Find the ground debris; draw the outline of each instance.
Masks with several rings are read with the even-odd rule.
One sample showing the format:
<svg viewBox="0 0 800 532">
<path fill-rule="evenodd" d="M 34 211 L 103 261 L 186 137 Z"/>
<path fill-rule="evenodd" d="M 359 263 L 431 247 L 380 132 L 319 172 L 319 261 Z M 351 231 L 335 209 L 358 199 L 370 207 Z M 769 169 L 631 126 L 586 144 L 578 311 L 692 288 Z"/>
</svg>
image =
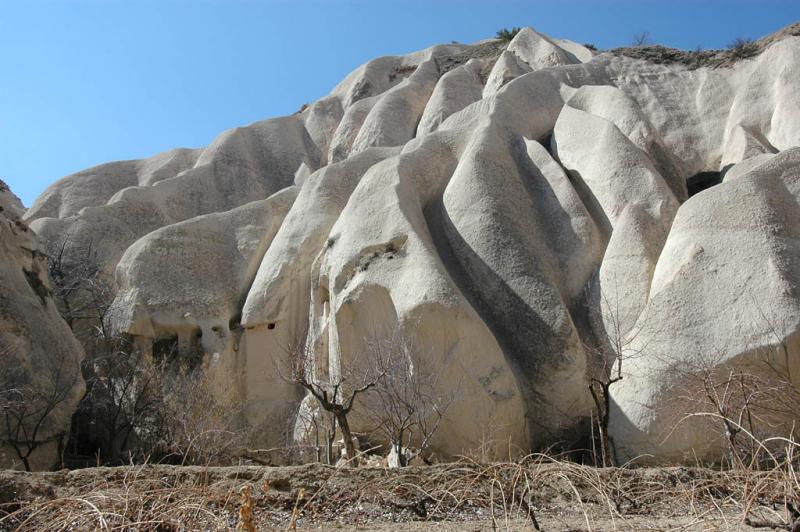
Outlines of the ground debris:
<svg viewBox="0 0 800 532">
<path fill-rule="evenodd" d="M 0 472 L 0 530 L 90 529 L 127 530 L 226 530 L 238 526 L 251 530 L 358 527 L 382 530 L 426 530 L 433 522 L 439 530 L 485 529 L 528 530 L 537 525 L 541 530 L 598 530 L 609 529 L 638 530 L 701 529 L 746 530 L 767 523 L 786 528 L 792 518 L 792 482 L 784 470 L 732 472 L 697 468 L 595 468 L 557 460 L 539 458 L 513 463 L 483 464 L 470 461 L 389 470 L 380 468 L 335 468 L 318 464 L 286 467 L 209 467 L 152 465 L 86 469 L 48 473 Z"/>
</svg>

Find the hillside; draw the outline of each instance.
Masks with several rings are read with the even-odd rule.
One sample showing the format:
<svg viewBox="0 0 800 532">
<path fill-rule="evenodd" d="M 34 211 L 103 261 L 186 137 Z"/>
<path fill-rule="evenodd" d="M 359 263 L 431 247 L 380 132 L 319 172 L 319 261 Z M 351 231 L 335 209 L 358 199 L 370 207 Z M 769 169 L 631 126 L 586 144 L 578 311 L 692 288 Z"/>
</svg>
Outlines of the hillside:
<svg viewBox="0 0 800 532">
<path fill-rule="evenodd" d="M 481 447 L 491 458 L 513 458 L 538 449 L 586 449 L 596 434 L 595 420 L 605 417 L 615 463 L 643 455 L 668 463 L 729 458 L 730 426 L 718 421 L 747 412 L 754 439 L 788 434 L 797 420 L 796 400 L 800 362 L 800 39 L 794 26 L 754 44 L 747 54 L 693 62 L 656 60 L 653 48 L 601 52 L 524 27 L 510 40 L 436 46 L 402 56 L 380 57 L 358 67 L 327 95 L 294 113 L 222 132 L 207 148 L 172 150 L 146 159 L 108 163 L 61 179 L 45 190 L 22 219 L 69 266 L 91 261 L 112 296 L 102 312 L 71 323 L 91 359 L 95 345 L 84 340 L 87 330 L 127 338 L 144 358 L 175 357 L 189 366 L 202 365 L 213 377 L 213 393 L 239 408 L 237 417 L 259 449 L 309 445 L 323 416 L 315 399 L 283 374 L 292 348 L 303 347 L 304 375 L 322 388 L 374 369 L 376 345 L 402 345 L 406 374 L 434 367 L 436 396 L 452 398 L 426 447 L 438 457 L 454 457 Z M 369 444 L 386 445 L 364 403 L 355 403 L 350 428 Z M 59 411 L 55 423 L 70 431 L 69 416 Z M 423 446 L 418 431 L 404 445 Z"/>
</svg>

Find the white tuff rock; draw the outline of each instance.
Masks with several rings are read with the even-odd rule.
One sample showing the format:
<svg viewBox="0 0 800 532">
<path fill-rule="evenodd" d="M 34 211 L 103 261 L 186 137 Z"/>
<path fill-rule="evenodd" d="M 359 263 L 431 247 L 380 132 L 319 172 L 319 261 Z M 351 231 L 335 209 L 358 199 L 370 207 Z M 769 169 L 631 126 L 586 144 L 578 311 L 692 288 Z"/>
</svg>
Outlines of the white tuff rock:
<svg viewBox="0 0 800 532">
<path fill-rule="evenodd" d="M 800 183 L 800 38 L 796 27 L 758 43 L 760 53 L 752 58 L 693 68 L 676 62 L 659 64 L 614 53 L 596 53 L 574 42 L 550 38 L 526 27 L 507 44 L 498 41 L 437 46 L 403 56 L 381 57 L 357 68 L 328 95 L 290 115 L 227 131 L 205 149 L 172 151 L 146 160 L 107 164 L 60 180 L 44 193 L 24 216 L 45 239 L 58 243 L 70 234 L 66 254 L 92 240 L 107 277 L 116 271 L 118 290 L 111 317 L 115 329 L 152 341 L 164 336 L 202 333 L 199 344 L 214 357 L 222 379 L 243 402 L 245 418 L 266 445 L 283 444 L 288 433 L 302 440 L 308 433 L 294 421 L 316 415 L 299 390 L 282 381 L 276 369 L 286 361 L 287 345 L 311 345 L 316 379 L 331 379 L 358 354 L 369 353 L 370 339 L 385 339 L 399 331 L 415 345 L 415 355 L 443 366 L 442 392 L 460 397 L 448 411 L 433 442 L 433 452 L 449 456 L 481 447 L 499 455 L 550 446 L 582 446 L 593 406 L 587 385 L 601 364 L 592 346 L 622 346 L 624 379 L 613 387 L 611 434 L 620 458 L 646 453 L 667 459 L 720 450 L 701 427 L 687 423 L 665 440 L 671 417 L 661 409 L 673 403 L 675 368 L 688 375 L 707 354 L 732 367 L 784 345 L 792 375 L 799 373 Z M 355 407 L 353 430 L 372 430 Z M 699 182 L 718 185 L 689 197 Z"/>
</svg>

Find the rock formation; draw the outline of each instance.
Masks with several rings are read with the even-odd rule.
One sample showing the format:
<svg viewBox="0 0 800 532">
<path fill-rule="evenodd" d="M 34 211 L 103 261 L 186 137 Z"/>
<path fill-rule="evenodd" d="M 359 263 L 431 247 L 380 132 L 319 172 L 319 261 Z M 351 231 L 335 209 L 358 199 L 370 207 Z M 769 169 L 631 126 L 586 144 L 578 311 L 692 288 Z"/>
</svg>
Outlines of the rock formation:
<svg viewBox="0 0 800 532">
<path fill-rule="evenodd" d="M 60 451 L 69 434 L 72 414 L 85 389 L 79 365 L 83 355 L 83 349 L 59 314 L 51 294 L 46 255 L 40 241 L 20 218 L 25 209 L 4 183 L 0 181 L 0 307 L 0 468 L 23 468 L 46 469 L 59 464 Z"/>
<path fill-rule="evenodd" d="M 176 336 L 182 353 L 199 344 L 227 387 L 234 389 L 263 445 L 283 445 L 291 433 L 303 394 L 278 375 L 289 345 L 311 345 L 319 378 L 334 374 L 357 353 L 369 352 L 369 341 L 402 331 L 423 356 L 444 366 L 443 389 L 460 392 L 433 445 L 444 456 L 483 446 L 499 454 L 557 445 L 580 446 L 593 406 L 587 385 L 598 366 L 595 346 L 626 346 L 611 355 L 624 363 L 624 379 L 613 387 L 611 433 L 620 458 L 646 453 L 677 460 L 693 449 L 715 449 L 689 422 L 665 444 L 666 418 L 658 408 L 671 402 L 670 368 L 690 367 L 698 354 L 714 353 L 718 364 L 729 364 L 784 345 L 792 376 L 800 375 L 800 179 L 800 28 L 796 26 L 760 42 L 755 56 L 703 66 L 635 59 L 620 53 L 601 53 L 524 28 L 511 40 L 437 46 L 403 56 L 379 58 L 357 68 L 327 96 L 290 115 L 223 132 L 207 149 L 171 151 L 145 160 L 106 164 L 65 178 L 52 185 L 24 215 L 34 230 L 52 243 L 70 236 L 66 253 L 92 240 L 106 276 L 116 275 L 117 293 L 109 325 L 146 343 Z M 694 194 L 700 176 L 715 186 Z"/>
</svg>

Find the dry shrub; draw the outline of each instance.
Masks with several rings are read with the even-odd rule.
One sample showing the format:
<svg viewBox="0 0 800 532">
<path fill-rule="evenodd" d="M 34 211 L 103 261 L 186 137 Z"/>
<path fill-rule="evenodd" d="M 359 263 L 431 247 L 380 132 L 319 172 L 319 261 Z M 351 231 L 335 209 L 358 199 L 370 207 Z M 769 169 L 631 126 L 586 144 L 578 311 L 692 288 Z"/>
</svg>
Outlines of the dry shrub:
<svg viewBox="0 0 800 532">
<path fill-rule="evenodd" d="M 545 455 L 531 455 L 517 462 L 484 464 L 467 460 L 427 467 L 409 467 L 389 471 L 357 468 L 339 469 L 318 465 L 279 469 L 250 467 L 220 468 L 183 468 L 167 466 L 139 466 L 83 472 L 90 481 L 82 483 L 77 473 L 68 484 L 62 480 L 56 495 L 42 498 L 42 477 L 30 481 L 37 489 L 16 489 L 22 495 L 14 510 L 0 518 L 0 527 L 27 530 L 90 529 L 121 530 L 228 529 L 242 521 L 259 529 L 309 526 L 314 523 L 346 522 L 354 524 L 381 521 L 491 521 L 493 528 L 595 529 L 608 528 L 629 529 L 658 520 L 691 529 L 706 526 L 740 530 L 744 525 L 789 528 L 800 489 L 797 470 L 789 459 L 766 471 L 746 470 L 720 471 L 698 468 L 592 468 Z M 241 487 L 262 485 L 260 492 L 241 499 Z M 791 444 L 786 456 L 796 455 L 797 443 Z"/>
<path fill-rule="evenodd" d="M 728 49 L 735 59 L 741 59 L 750 57 L 758 53 L 759 49 L 756 43 L 754 43 L 752 39 L 741 37 L 737 37 L 728 45 Z"/>
<path fill-rule="evenodd" d="M 241 505 L 239 509 L 239 520 L 236 527 L 236 532 L 256 532 L 256 528 L 253 520 L 254 518 L 252 492 L 252 486 L 248 483 L 240 490 L 241 498 Z"/>
<path fill-rule="evenodd" d="M 177 462 L 181 465 L 232 465 L 238 463 L 247 450 L 248 433 L 244 426 L 239 405 L 215 385 L 209 372 L 203 367 L 192 369 L 183 367 L 176 370 L 161 370 L 160 383 L 162 411 L 161 418 L 163 424 L 159 432 L 162 438 L 151 451 L 166 461 Z"/>
<path fill-rule="evenodd" d="M 510 29 L 506 28 L 499 29 L 496 33 L 496 38 L 503 42 L 509 42 L 521 31 L 521 27 L 514 27 Z"/>
<path fill-rule="evenodd" d="M 72 443 L 77 454 L 96 454 L 103 463 L 114 465 L 132 462 L 161 461 L 186 465 L 235 465 L 246 448 L 248 434 L 244 430 L 239 406 L 226 390 L 214 385 L 212 374 L 200 363 L 190 363 L 177 357 L 158 359 L 143 353 L 126 338 L 112 338 L 87 361 L 87 394 L 79 406 Z"/>
<path fill-rule="evenodd" d="M 0 442 L 14 451 L 12 460 L 22 464 L 26 471 L 31 471 L 37 449 L 54 444 L 62 455 L 65 435 L 58 421 L 70 414 L 67 409 L 73 400 L 80 377 L 79 367 L 75 362 L 68 360 L 65 351 L 58 349 L 54 350 L 53 359 L 37 374 L 20 362 L 15 350 L 4 342 L 0 342 Z"/>
<path fill-rule="evenodd" d="M 80 494 L 57 497 L 47 500 L 38 500 L 0 518 L 0 528 L 23 531 L 54 530 L 157 530 L 166 531 L 184 529 L 191 523 L 202 523 L 209 529 L 227 529 L 230 525 L 226 510 L 234 511 L 237 499 L 231 493 L 222 498 L 215 494 L 210 493 L 204 485 L 175 484 L 166 478 L 162 479 L 145 474 L 146 466 L 126 466 L 122 479 L 116 482 L 97 481 L 82 488 Z"/>
<path fill-rule="evenodd" d="M 800 391 L 791 372 L 789 347 L 785 342 L 777 341 L 775 346 L 755 348 L 747 355 L 736 360 L 726 362 L 726 351 L 695 356 L 693 360 L 672 364 L 667 368 L 668 396 L 675 398 L 662 409 L 671 427 L 664 439 L 670 438 L 673 431 L 687 429 L 697 434 L 705 434 L 711 446 L 720 441 L 724 450 L 723 465 L 730 469 L 769 469 L 787 459 L 787 449 L 794 448 L 796 425 L 800 417 Z M 718 453 L 712 453 L 711 458 L 718 460 Z"/>
</svg>

